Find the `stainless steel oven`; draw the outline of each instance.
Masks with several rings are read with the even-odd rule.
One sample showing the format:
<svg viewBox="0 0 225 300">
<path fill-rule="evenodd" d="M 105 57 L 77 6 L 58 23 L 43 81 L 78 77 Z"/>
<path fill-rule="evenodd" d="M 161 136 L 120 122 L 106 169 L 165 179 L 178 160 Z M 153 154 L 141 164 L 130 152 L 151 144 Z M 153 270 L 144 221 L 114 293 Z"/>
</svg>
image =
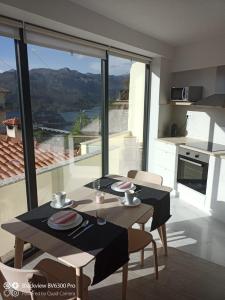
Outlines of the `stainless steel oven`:
<svg viewBox="0 0 225 300">
<path fill-rule="evenodd" d="M 209 156 L 210 155 L 199 152 L 180 147 L 179 146 L 178 159 L 178 160 L 177 182 L 182 184 L 186 186 L 203 194 L 206 194 L 207 180 L 208 172 Z"/>
</svg>

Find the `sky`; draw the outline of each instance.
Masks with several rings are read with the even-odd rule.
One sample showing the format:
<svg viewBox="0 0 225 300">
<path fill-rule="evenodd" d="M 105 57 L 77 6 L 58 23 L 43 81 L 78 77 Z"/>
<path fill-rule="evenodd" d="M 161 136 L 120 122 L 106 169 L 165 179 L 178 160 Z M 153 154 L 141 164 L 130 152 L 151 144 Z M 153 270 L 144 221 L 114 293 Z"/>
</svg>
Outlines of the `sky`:
<svg viewBox="0 0 225 300">
<path fill-rule="evenodd" d="M 99 58 L 96 58 L 78 54 L 71 54 L 71 53 L 48 48 L 42 47 L 35 45 L 28 45 L 28 53 L 29 67 L 30 69 L 39 68 L 49 68 L 54 69 L 69 68 L 73 70 L 76 70 L 82 73 L 90 73 L 99 74 L 101 71 L 101 62 Z M 14 41 L 12 39 L 4 37 L 0 37 L 0 73 L 16 68 Z M 129 74 L 132 63 L 131 60 L 110 56 L 109 59 L 109 75 L 116 75 Z"/>
</svg>

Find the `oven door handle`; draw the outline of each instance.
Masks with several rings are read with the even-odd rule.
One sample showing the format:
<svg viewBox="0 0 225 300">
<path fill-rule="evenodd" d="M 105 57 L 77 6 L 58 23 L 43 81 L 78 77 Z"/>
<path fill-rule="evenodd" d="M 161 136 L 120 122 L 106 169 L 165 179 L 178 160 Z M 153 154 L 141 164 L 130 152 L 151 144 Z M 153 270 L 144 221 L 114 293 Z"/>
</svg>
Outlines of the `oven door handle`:
<svg viewBox="0 0 225 300">
<path fill-rule="evenodd" d="M 183 88 L 182 91 L 182 97 L 181 95 L 182 99 L 183 100 L 188 100 L 186 99 L 185 98 L 185 88 Z"/>
<path fill-rule="evenodd" d="M 200 163 L 194 162 L 187 159 L 181 158 L 179 158 L 179 160 L 190 163 L 191 164 L 201 167 L 204 166 Z"/>
</svg>

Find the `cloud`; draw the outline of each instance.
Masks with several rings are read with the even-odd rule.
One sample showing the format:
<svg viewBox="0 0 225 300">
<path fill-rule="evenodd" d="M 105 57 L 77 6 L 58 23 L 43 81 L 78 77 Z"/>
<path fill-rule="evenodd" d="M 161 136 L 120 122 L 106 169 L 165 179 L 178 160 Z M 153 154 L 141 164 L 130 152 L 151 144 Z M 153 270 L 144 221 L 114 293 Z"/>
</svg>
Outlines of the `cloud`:
<svg viewBox="0 0 225 300">
<path fill-rule="evenodd" d="M 77 59 L 81 60 L 85 58 L 85 56 L 81 54 L 77 54 L 73 53 L 73 57 L 74 55 Z"/>
<path fill-rule="evenodd" d="M 101 66 L 99 62 L 92 62 L 89 64 L 89 68 L 95 73 L 100 73 L 101 71 Z"/>
<path fill-rule="evenodd" d="M 127 59 L 122 58 L 113 56 L 110 56 L 109 59 L 109 72 L 115 75 L 118 75 L 130 73 L 130 69 L 132 64 L 132 61 Z"/>
</svg>

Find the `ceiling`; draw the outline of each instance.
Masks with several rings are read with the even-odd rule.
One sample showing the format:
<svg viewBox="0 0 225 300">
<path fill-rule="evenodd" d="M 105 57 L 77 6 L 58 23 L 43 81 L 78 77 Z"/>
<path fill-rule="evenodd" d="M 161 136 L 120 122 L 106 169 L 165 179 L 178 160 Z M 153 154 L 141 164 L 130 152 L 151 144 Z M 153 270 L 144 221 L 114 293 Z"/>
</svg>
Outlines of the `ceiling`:
<svg viewBox="0 0 225 300">
<path fill-rule="evenodd" d="M 104 16 L 145 34 L 159 39 L 172 45 L 177 46 L 200 41 L 206 39 L 225 35 L 225 0 L 68 0 L 98 13 Z"/>
</svg>

